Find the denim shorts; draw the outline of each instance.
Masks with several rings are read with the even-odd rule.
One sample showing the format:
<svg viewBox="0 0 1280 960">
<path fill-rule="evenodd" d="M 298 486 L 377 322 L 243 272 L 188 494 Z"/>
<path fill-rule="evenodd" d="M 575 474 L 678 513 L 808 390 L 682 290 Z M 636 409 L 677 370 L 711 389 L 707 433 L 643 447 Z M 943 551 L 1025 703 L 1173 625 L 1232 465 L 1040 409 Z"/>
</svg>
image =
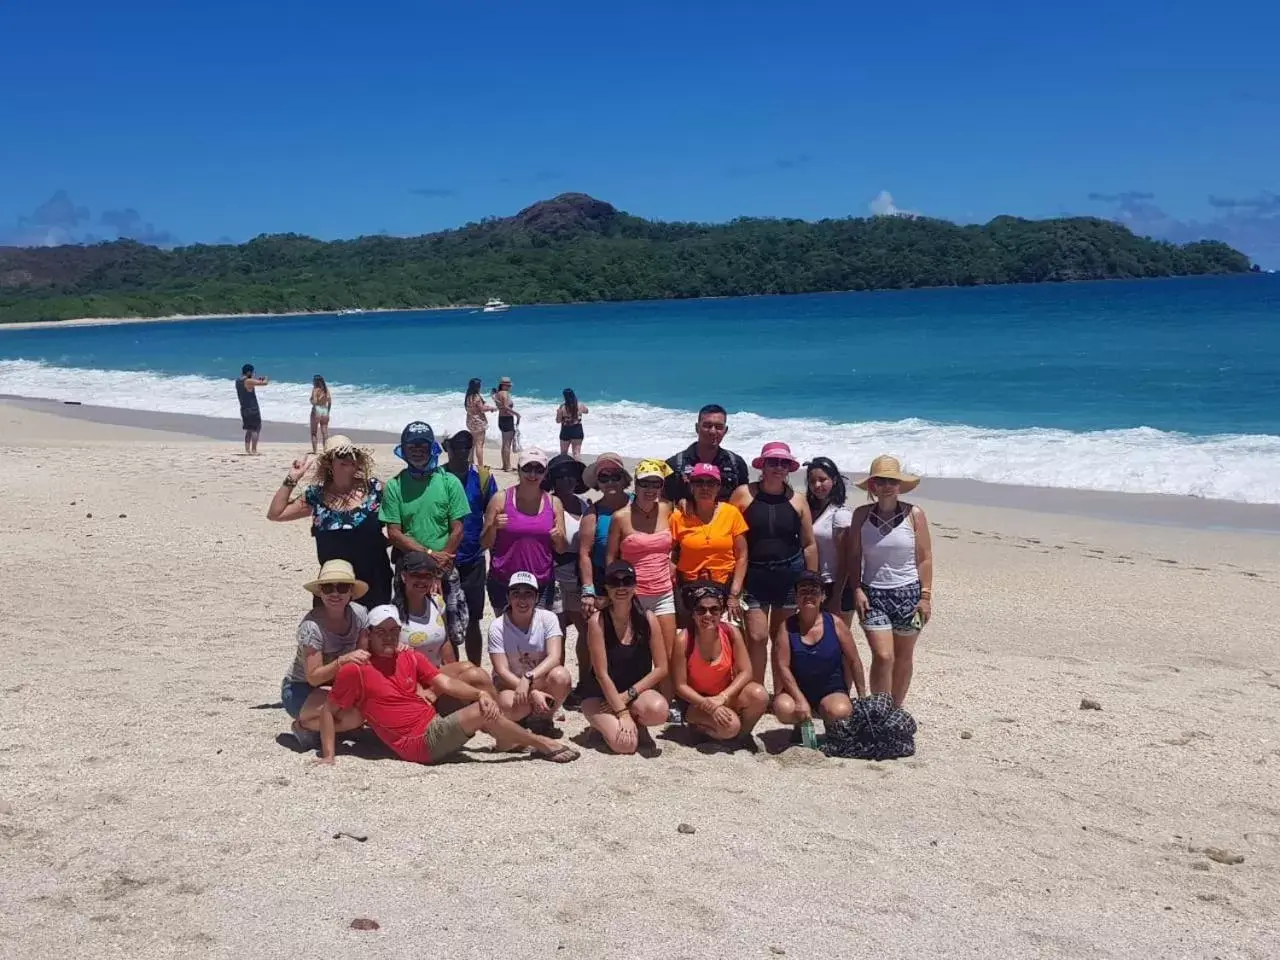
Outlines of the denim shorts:
<svg viewBox="0 0 1280 960">
<path fill-rule="evenodd" d="M 292 718 L 297 719 L 307 698 L 315 688 L 305 682 L 294 681 L 287 679 L 282 680 L 281 689 L 281 700 L 287 714 Z"/>
<path fill-rule="evenodd" d="M 900 587 L 888 588 L 877 588 L 863 585 L 862 589 L 869 599 L 868 615 L 860 622 L 864 630 L 890 630 L 897 635 L 914 636 L 920 632 L 921 627 L 914 619 L 916 608 L 921 599 L 921 583 L 917 581 Z"/>
<path fill-rule="evenodd" d="M 799 575 L 804 569 L 804 558 L 802 554 L 797 554 L 789 560 L 771 564 L 748 564 L 741 601 L 743 608 L 749 610 L 768 608 L 794 608 L 796 604 L 795 584 Z"/>
</svg>

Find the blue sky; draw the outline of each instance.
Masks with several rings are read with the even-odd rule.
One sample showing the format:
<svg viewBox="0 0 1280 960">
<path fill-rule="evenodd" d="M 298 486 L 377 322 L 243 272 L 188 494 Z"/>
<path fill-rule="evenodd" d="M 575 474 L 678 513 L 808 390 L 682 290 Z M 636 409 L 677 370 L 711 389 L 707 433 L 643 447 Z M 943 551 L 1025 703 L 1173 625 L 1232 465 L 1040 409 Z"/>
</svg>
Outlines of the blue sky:
<svg viewBox="0 0 1280 960">
<path fill-rule="evenodd" d="M 1070 5 L 917 2 L 879 11 L 849 3 L 516 3 L 154 2 L 8 4 L 0 22 L 0 242 L 39 243 L 129 235 L 159 242 L 240 241 L 262 232 L 295 231 L 329 239 L 370 233 L 417 234 L 515 210 L 560 191 L 584 191 L 635 214 L 661 219 L 722 220 L 741 215 L 818 217 L 866 214 L 883 190 L 897 208 L 955 220 L 984 221 L 1002 212 L 1034 217 L 1083 212 L 1122 218 L 1140 230 L 1180 240 L 1208 234 L 1230 240 L 1270 266 L 1280 266 L 1280 4 L 1084 0 Z"/>
</svg>

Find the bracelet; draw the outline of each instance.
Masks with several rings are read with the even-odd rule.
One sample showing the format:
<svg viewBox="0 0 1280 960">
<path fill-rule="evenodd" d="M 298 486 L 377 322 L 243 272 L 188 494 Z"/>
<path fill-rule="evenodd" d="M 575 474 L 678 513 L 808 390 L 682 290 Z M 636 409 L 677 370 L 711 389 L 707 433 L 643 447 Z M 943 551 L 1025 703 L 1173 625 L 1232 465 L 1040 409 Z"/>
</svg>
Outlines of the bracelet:
<svg viewBox="0 0 1280 960">
<path fill-rule="evenodd" d="M 931 589 L 921 589 L 921 596 L 926 598 L 931 597 L 932 593 Z"/>
<path fill-rule="evenodd" d="M 594 585 L 587 585 L 582 587 L 580 592 L 582 596 L 596 597 L 596 593 Z"/>
<path fill-rule="evenodd" d="M 287 475 L 282 482 L 282 486 L 289 489 L 295 488 L 298 482 L 297 479 Z"/>
</svg>

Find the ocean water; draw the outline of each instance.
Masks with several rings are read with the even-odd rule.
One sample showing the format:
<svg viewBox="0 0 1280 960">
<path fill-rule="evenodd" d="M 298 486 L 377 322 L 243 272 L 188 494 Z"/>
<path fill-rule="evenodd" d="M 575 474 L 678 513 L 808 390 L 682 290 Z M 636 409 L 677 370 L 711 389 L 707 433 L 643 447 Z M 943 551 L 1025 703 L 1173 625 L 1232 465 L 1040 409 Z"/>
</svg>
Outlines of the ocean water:
<svg viewBox="0 0 1280 960">
<path fill-rule="evenodd" d="M 462 394 L 469 376 L 482 376 L 486 391 L 502 374 L 513 377 L 525 442 L 557 448 L 553 411 L 565 386 L 589 406 L 584 451 L 667 456 L 692 440 L 695 409 L 714 401 L 731 410 L 728 446 L 750 458 L 767 439 L 786 439 L 801 458 L 826 453 L 850 474 L 863 470 L 877 453 L 892 452 L 921 474 L 1043 486 L 1173 494 L 1280 503 L 1280 277 L 1257 276 L 690 301 L 519 307 L 498 316 L 469 310 L 203 321 L 0 331 L 0 392 L 122 407 L 236 417 L 232 380 L 246 361 L 273 380 L 259 395 L 266 419 L 306 422 L 310 377 L 321 372 L 335 391 L 333 426 L 397 430 L 410 419 L 425 418 L 442 433 L 463 427 Z"/>
</svg>

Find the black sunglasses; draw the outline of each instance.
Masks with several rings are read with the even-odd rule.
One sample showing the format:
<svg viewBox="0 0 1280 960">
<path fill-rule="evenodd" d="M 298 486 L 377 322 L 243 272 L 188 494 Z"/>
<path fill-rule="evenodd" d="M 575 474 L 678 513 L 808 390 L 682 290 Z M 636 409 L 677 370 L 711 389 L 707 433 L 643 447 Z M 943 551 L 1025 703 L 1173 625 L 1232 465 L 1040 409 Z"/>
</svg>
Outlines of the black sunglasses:
<svg viewBox="0 0 1280 960">
<path fill-rule="evenodd" d="M 323 594 L 345 594 L 351 592 L 353 584 L 347 583 L 326 583 L 320 585 L 320 589 Z"/>
<path fill-rule="evenodd" d="M 618 482 L 623 480 L 624 474 L 620 472 L 599 472 L 597 475 L 597 482 L 604 483 Z"/>
<path fill-rule="evenodd" d="M 539 464 L 533 463 L 524 465 L 520 469 L 521 473 L 527 474 L 533 476 L 539 476 L 546 473 L 546 468 Z"/>
<path fill-rule="evenodd" d="M 606 586 L 619 587 L 634 587 L 637 582 L 635 575 L 625 575 L 608 578 L 606 581 Z"/>
<path fill-rule="evenodd" d="M 700 604 L 695 607 L 693 611 L 695 615 L 719 615 L 721 612 L 721 608 L 718 604 L 714 605 L 708 605 Z"/>
<path fill-rule="evenodd" d="M 775 468 L 784 467 L 789 469 L 791 466 L 791 461 L 783 458 L 770 457 L 763 460 L 764 467 L 769 468 Z"/>
</svg>

